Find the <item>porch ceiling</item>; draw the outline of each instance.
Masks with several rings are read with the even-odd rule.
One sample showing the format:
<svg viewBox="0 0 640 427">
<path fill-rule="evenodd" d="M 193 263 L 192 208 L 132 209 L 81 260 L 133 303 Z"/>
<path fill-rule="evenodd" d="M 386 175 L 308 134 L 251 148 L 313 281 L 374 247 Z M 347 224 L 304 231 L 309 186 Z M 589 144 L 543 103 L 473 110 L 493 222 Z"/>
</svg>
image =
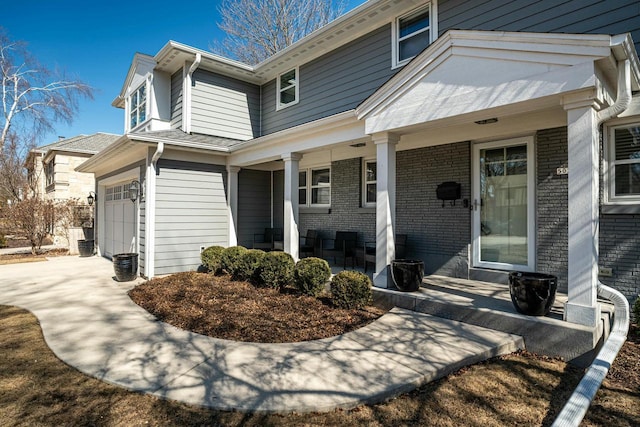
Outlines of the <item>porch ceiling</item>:
<svg viewBox="0 0 640 427">
<path fill-rule="evenodd" d="M 551 112 L 561 107 L 564 95 L 581 91 L 596 102 L 602 104 L 609 103 L 616 84 L 615 63 L 618 55 L 612 52 L 613 38 L 607 35 L 583 35 L 515 33 L 472 31 L 449 31 L 421 54 L 356 109 L 358 119 L 364 119 L 366 134 L 391 131 L 403 134 L 420 129 L 450 127 L 496 117 L 500 119 L 547 110 Z M 629 36 L 616 39 L 618 43 L 628 44 L 632 41 Z M 637 88 L 638 80 L 637 73 L 632 80 Z"/>
</svg>

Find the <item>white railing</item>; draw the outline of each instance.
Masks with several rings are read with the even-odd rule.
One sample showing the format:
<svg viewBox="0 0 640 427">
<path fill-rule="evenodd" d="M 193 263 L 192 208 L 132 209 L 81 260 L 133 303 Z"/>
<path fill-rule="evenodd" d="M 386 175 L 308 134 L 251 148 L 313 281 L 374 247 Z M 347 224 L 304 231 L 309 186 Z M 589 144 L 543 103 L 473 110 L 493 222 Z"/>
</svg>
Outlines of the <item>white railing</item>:
<svg viewBox="0 0 640 427">
<path fill-rule="evenodd" d="M 578 427 L 588 410 L 590 405 L 608 372 L 610 367 L 626 339 L 629 327 L 629 304 L 625 296 L 616 290 L 601 283 L 598 283 L 597 295 L 614 303 L 614 320 L 611 332 L 584 376 L 551 427 Z"/>
</svg>

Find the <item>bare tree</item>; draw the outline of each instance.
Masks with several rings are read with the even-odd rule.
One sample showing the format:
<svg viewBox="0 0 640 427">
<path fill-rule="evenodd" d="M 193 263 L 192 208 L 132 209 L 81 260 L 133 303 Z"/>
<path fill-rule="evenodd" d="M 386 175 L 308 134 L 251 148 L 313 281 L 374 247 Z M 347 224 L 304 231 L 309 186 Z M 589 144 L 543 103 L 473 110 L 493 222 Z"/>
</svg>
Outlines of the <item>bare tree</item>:
<svg viewBox="0 0 640 427">
<path fill-rule="evenodd" d="M 342 14 L 345 9 L 345 4 L 343 0 L 223 0 L 218 9 L 221 17 L 218 27 L 226 33 L 226 38 L 221 42 L 214 42 L 211 48 L 213 52 L 251 64 L 256 64 L 292 44 L 301 38 L 333 20 Z"/>
<path fill-rule="evenodd" d="M 2 116 L 0 120 L 0 150 L 4 148 L 11 135 L 17 136 L 20 141 L 30 141 L 43 132 L 53 130 L 53 125 L 60 121 L 70 123 L 78 109 L 78 100 L 83 97 L 92 98 L 92 89 L 81 81 L 70 78 L 60 71 L 52 71 L 40 64 L 27 50 L 25 42 L 11 41 L 2 28 L 0 28 L 0 52 L 1 102 Z"/>
<path fill-rule="evenodd" d="M 3 149 L 0 153 L 0 208 L 6 201 L 16 202 L 27 196 L 33 196 L 37 195 L 37 189 L 35 185 L 30 185 L 24 165 L 24 160 L 28 152 L 32 145 L 23 145 L 18 142 L 18 137 L 14 134 L 9 134 Z"/>
</svg>

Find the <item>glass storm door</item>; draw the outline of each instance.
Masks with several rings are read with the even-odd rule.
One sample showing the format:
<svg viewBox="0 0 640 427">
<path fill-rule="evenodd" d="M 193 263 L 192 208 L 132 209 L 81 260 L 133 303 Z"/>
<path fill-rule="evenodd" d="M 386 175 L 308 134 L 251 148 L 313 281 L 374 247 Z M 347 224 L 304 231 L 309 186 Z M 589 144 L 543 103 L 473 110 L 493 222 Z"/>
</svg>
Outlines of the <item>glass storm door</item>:
<svg viewBox="0 0 640 427">
<path fill-rule="evenodd" d="M 533 141 L 531 137 L 474 145 L 474 226 L 473 265 L 479 267 L 507 270 L 533 270 L 535 266 L 535 230 Z"/>
</svg>

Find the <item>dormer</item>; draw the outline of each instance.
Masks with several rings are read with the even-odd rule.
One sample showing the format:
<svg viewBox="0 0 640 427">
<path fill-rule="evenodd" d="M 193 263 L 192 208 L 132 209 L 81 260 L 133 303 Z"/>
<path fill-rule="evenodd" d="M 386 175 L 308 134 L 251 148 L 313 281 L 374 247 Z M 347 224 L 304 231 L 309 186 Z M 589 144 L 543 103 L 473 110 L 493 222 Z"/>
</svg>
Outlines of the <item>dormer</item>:
<svg viewBox="0 0 640 427">
<path fill-rule="evenodd" d="M 156 70 L 156 60 L 150 55 L 136 53 L 119 96 L 112 102 L 113 106 L 124 109 L 124 133 L 144 131 L 166 130 L 170 128 L 171 113 L 170 108 L 170 75 L 162 71 Z"/>
</svg>

